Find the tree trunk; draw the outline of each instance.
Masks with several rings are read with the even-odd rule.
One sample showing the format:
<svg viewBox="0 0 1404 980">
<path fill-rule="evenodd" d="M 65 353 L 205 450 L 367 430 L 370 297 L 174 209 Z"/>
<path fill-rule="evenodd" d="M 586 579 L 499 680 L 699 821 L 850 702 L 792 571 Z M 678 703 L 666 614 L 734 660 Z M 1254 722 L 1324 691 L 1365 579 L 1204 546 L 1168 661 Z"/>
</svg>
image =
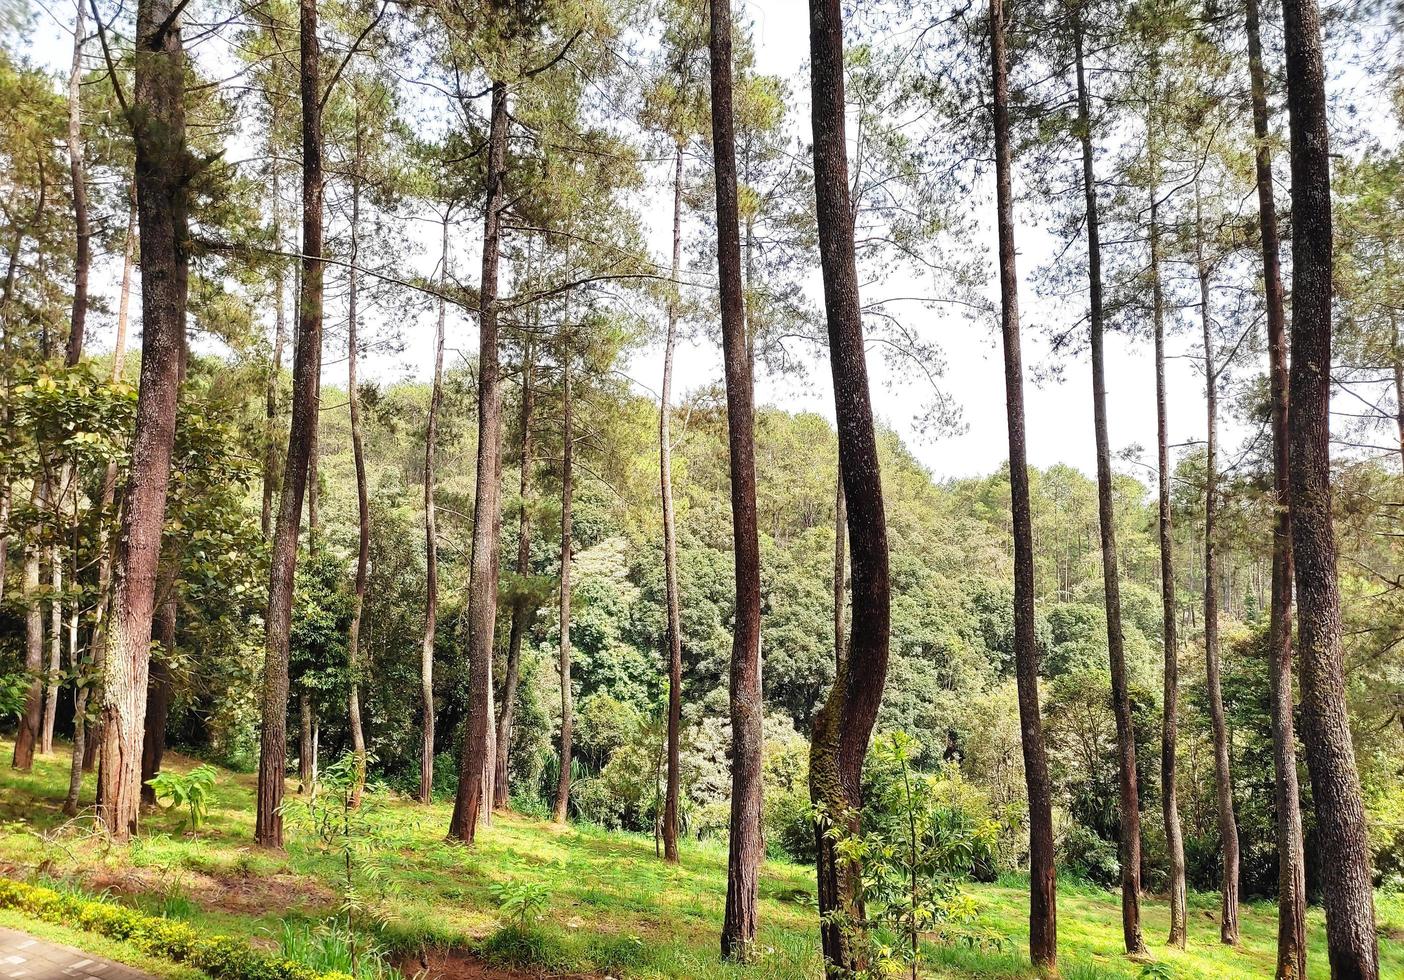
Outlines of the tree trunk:
<svg viewBox="0 0 1404 980">
<path fill-rule="evenodd" d="M 563 382 L 562 471 L 561 563 L 559 605 L 560 626 L 559 673 L 561 688 L 561 715 L 558 783 L 552 819 L 557 823 L 566 822 L 571 784 L 571 762 L 573 751 L 573 703 L 571 677 L 571 648 L 570 633 L 571 599 L 570 571 L 572 556 L 573 434 L 570 354 L 568 346 L 562 357 Z"/>
<path fill-rule="evenodd" d="M 81 87 L 83 68 L 83 51 L 86 39 L 84 0 L 75 0 L 74 46 L 68 84 L 68 114 L 67 145 L 70 167 L 75 235 L 75 258 L 71 324 L 64 363 L 71 367 L 79 363 L 83 350 L 88 299 L 91 241 L 81 121 Z"/>
<path fill-rule="evenodd" d="M 152 660 L 143 740 L 141 801 L 148 805 L 156 805 L 155 791 L 147 783 L 161 772 L 165 748 L 166 733 L 173 682 L 170 660 L 175 653 L 178 604 L 174 588 L 174 574 L 162 572 L 162 590 L 164 594 L 153 621 L 153 632 L 162 652 Z"/>
<path fill-rule="evenodd" d="M 1127 684 L 1120 602 L 1119 573 L 1114 519 L 1112 478 L 1105 392 L 1104 323 L 1098 210 L 1091 138 L 1090 101 L 1083 60 L 1084 31 L 1080 7 L 1075 10 L 1073 23 L 1078 107 L 1078 126 L 1081 149 L 1088 243 L 1089 301 L 1099 518 L 1109 656 L 1118 749 L 1123 938 L 1127 953 L 1140 954 L 1146 951 L 1140 923 L 1140 820 L 1133 721 Z"/>
<path fill-rule="evenodd" d="M 131 119 L 136 149 L 135 174 L 139 212 L 143 341 L 135 432 L 114 570 L 113 608 L 105 649 L 98 818 L 116 840 L 125 842 L 136 828 L 139 810 L 140 761 L 146 703 L 153 605 L 174 437 L 180 371 L 183 358 L 188 284 L 187 201 L 191 164 L 185 141 L 184 97 L 184 55 L 177 7 L 169 0 L 142 0 L 137 13 L 134 103 Z"/>
<path fill-rule="evenodd" d="M 322 338 L 324 266 L 322 262 L 324 182 L 322 160 L 320 59 L 317 0 L 299 0 L 303 163 L 303 255 L 298 317 L 298 334 L 294 355 L 292 408 L 281 495 L 275 524 L 265 634 L 265 661 L 255 841 L 260 847 L 283 848 L 282 804 L 286 764 L 286 721 L 289 692 L 289 636 L 299 528 L 319 410 L 319 384 Z"/>
<path fill-rule="evenodd" d="M 1238 895 L 1239 891 L 1239 850 L 1229 755 L 1229 738 L 1221 690 L 1218 593 L 1219 569 L 1217 554 L 1217 394 L 1218 370 L 1214 362 L 1210 277 L 1210 271 L 1204 256 L 1199 186 L 1195 184 L 1195 264 L 1200 296 L 1200 307 L 1203 343 L 1203 366 L 1206 384 L 1206 440 L 1204 584 L 1204 635 L 1206 666 L 1206 687 L 1213 741 L 1216 801 L 1223 862 L 1221 885 L 1221 941 L 1235 946 L 1239 939 Z"/>
<path fill-rule="evenodd" d="M 356 481 L 358 524 L 358 546 L 351 619 L 348 632 L 348 668 L 349 680 L 348 719 L 355 769 L 350 801 L 352 808 L 360 805 L 367 776 L 367 758 L 360 703 L 360 632 L 369 572 L 370 522 L 368 487 L 362 430 L 357 373 L 358 347 L 357 321 L 358 275 L 357 265 L 360 206 L 361 129 L 358 110 L 357 114 L 351 196 L 351 259 L 348 276 L 347 390 Z"/>
<path fill-rule="evenodd" d="M 1270 707 L 1275 777 L 1274 792 L 1279 870 L 1277 980 L 1303 980 L 1306 976 L 1305 865 L 1293 712 L 1292 659 L 1292 558 L 1289 504 L 1289 421 L 1287 343 L 1278 228 L 1273 184 L 1265 74 L 1262 55 L 1258 0 L 1245 0 L 1255 144 L 1255 176 L 1258 195 L 1267 324 L 1274 472 L 1274 515 L 1269 640 Z"/>
<path fill-rule="evenodd" d="M 1016 672 L 1026 788 L 1029 808 L 1030 861 L 1030 958 L 1037 968 L 1050 972 L 1056 969 L 1056 880 L 1050 779 L 1043 736 L 1039 692 L 1039 655 L 1036 628 L 1033 534 L 1027 461 L 1012 179 L 1012 157 L 1009 128 L 1009 94 L 1003 0 L 990 0 L 991 53 L 999 263 L 1008 437 L 1015 580 L 1014 604 Z"/>
<path fill-rule="evenodd" d="M 667 771 L 665 803 L 661 831 L 665 860 L 673 864 L 679 862 L 678 835 L 678 816 L 680 796 L 680 744 L 682 681 L 682 646 L 676 536 L 671 468 L 672 452 L 670 429 L 671 391 L 678 316 L 678 301 L 670 297 L 668 308 L 659 419 L 660 478 L 667 618 L 666 631 L 669 683 L 666 744 Z M 680 143 L 675 149 L 672 256 L 671 272 L 672 288 L 677 290 L 681 258 L 681 220 L 684 168 L 683 149 Z"/>
<path fill-rule="evenodd" d="M 298 698 L 299 706 L 299 793 L 311 792 L 315 781 L 316 772 L 315 761 L 314 734 L 315 713 L 310 694 L 307 690 L 300 690 Z"/>
<path fill-rule="evenodd" d="M 49 655 L 41 730 L 40 753 L 47 756 L 52 753 L 60 684 L 58 678 L 62 669 L 62 644 L 63 626 L 62 607 L 63 571 L 61 551 L 56 545 L 50 548 L 50 580 L 53 593 L 49 603 L 50 618 L 49 631 Z M 53 503 L 54 515 L 57 523 L 61 518 L 60 487 Z"/>
<path fill-rule="evenodd" d="M 1164 668 L 1161 764 L 1161 800 L 1170 872 L 1168 904 L 1170 913 L 1169 945 L 1184 949 L 1187 943 L 1186 870 L 1183 837 L 1177 798 L 1178 701 L 1179 697 L 1177 617 L 1170 482 L 1172 474 L 1169 454 L 1164 332 L 1165 308 L 1160 263 L 1160 236 L 1158 188 L 1153 185 L 1151 191 L 1149 242 L 1156 372 L 1158 512 Z"/>
<path fill-rule="evenodd" d="M 273 350 L 265 385 L 265 449 L 262 479 L 261 528 L 263 539 L 268 541 L 272 532 L 273 505 L 276 476 L 276 445 L 278 402 L 278 392 L 286 333 L 286 323 L 284 297 L 284 267 L 279 261 L 273 271 L 275 328 Z M 272 233 L 275 248 L 281 249 L 283 245 L 282 226 L 281 167 L 274 152 L 270 146 L 271 169 L 270 182 L 270 194 L 272 201 Z M 277 128 L 279 100 L 273 99 L 271 107 L 270 133 Z"/>
<path fill-rule="evenodd" d="M 492 86 L 492 105 L 487 157 L 487 192 L 480 290 L 479 425 L 470 586 L 468 604 L 468 662 L 470 691 L 467 729 L 461 747 L 458 787 L 448 837 L 470 844 L 474 841 L 481 808 L 492 696 L 489 675 L 496 620 L 500 543 L 501 501 L 498 473 L 501 450 L 499 353 L 498 348 L 498 277 L 501 242 L 501 218 L 506 207 L 505 180 L 508 115 L 506 82 L 495 80 Z"/>
<path fill-rule="evenodd" d="M 424 473 L 425 535 L 426 557 L 425 624 L 421 647 L 421 712 L 422 718 L 419 801 L 426 803 L 431 802 L 434 771 L 435 717 L 433 677 L 437 618 L 438 588 L 437 539 L 435 504 L 436 454 L 438 418 L 443 396 L 443 359 L 446 319 L 446 303 L 440 296 L 434 345 L 435 357 L 431 396 L 427 422 Z M 441 286 L 448 281 L 449 237 L 448 233 L 450 208 L 445 209 L 441 254 Z"/>
<path fill-rule="evenodd" d="M 41 724 L 43 689 L 42 679 L 43 665 L 43 615 L 38 593 L 41 579 L 40 556 L 36 545 L 26 545 L 23 590 L 26 627 L 25 670 L 31 677 L 25 701 L 25 710 L 20 719 L 13 754 L 12 765 L 16 770 L 29 771 L 32 767 Z"/>
<path fill-rule="evenodd" d="M 864 914 L 859 885 L 860 868 L 840 855 L 840 837 L 859 831 L 862 766 L 884 688 L 889 653 L 890 591 L 886 522 L 865 357 L 846 152 L 843 26 L 840 0 L 810 0 L 810 37 L 816 217 L 820 251 L 838 441 L 851 559 L 851 630 L 829 697 L 817 715 L 811 751 L 810 785 L 812 798 L 827 813 L 818 830 L 817 882 L 823 952 L 829 976 L 845 976 L 866 966 L 860 935 Z"/>
<path fill-rule="evenodd" d="M 710 79 L 717 218 L 717 246 L 726 387 L 735 570 L 735 614 L 730 676 L 730 707 L 732 731 L 732 778 L 727 893 L 720 951 L 725 959 L 748 960 L 757 930 L 758 872 L 764 849 L 761 834 L 763 725 L 760 650 L 760 576 L 754 450 L 754 397 L 742 291 L 737 177 L 733 112 L 731 0 L 712 0 L 710 18 Z"/>
<path fill-rule="evenodd" d="M 502 700 L 499 710 L 495 783 L 496 802 L 501 809 L 510 808 L 510 748 L 517 690 L 519 685 L 521 648 L 530 612 L 525 600 L 520 596 L 513 606 Z M 520 423 L 522 432 L 519 490 L 520 504 L 516 564 L 517 575 L 524 577 L 530 573 L 530 522 L 529 501 L 532 458 L 532 414 L 534 405 L 533 378 L 533 351 L 529 337 L 524 350 Z"/>
<path fill-rule="evenodd" d="M 1302 709 L 1307 759 L 1317 817 L 1329 961 L 1333 977 L 1375 979 L 1379 974 L 1368 835 L 1345 698 L 1336 543 L 1331 509 L 1329 404 L 1331 371 L 1332 233 L 1329 143 L 1319 9 L 1314 0 L 1285 0 L 1283 5 L 1291 144 L 1292 241 L 1294 281 L 1289 387 L 1290 407 L 1290 498 L 1294 572 L 1299 610 Z"/>
</svg>

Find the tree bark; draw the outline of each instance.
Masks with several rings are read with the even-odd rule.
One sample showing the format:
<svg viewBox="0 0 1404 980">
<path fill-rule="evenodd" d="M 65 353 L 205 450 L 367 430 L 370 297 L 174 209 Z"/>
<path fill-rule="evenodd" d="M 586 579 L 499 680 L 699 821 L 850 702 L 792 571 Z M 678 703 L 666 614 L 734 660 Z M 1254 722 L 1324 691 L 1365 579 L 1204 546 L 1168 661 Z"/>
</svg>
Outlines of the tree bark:
<svg viewBox="0 0 1404 980">
<path fill-rule="evenodd" d="M 360 168 L 362 164 L 362 136 L 358 109 L 357 114 L 351 196 L 351 260 L 348 275 L 348 323 L 347 356 L 348 401 L 356 482 L 358 525 L 358 546 L 351 619 L 348 631 L 348 670 L 349 678 L 348 719 L 355 769 L 350 801 L 352 808 L 360 805 L 367 776 L 367 758 L 360 703 L 360 633 L 369 573 L 370 519 L 367 478 L 357 377 L 358 341 L 357 303 L 358 299 L 358 260 L 360 204 Z"/>
<path fill-rule="evenodd" d="M 62 669 L 62 646 L 63 624 L 62 609 L 63 569 L 61 552 L 57 546 L 52 546 L 49 551 L 50 581 L 53 594 L 49 603 L 50 620 L 49 627 L 49 655 L 41 730 L 40 753 L 46 755 L 52 754 L 59 692 L 58 677 Z M 60 485 L 52 505 L 56 521 L 61 520 L 62 512 L 61 497 L 63 489 Z"/>
<path fill-rule="evenodd" d="M 1133 721 L 1127 683 L 1121 615 L 1119 577 L 1105 387 L 1104 326 L 1098 208 L 1091 135 L 1090 102 L 1084 64 L 1084 29 L 1081 6 L 1075 8 L 1073 23 L 1079 132 L 1088 244 L 1090 330 L 1099 517 L 1109 658 L 1117 736 L 1121 841 L 1119 849 L 1121 867 L 1123 939 L 1127 953 L 1141 954 L 1146 951 L 1140 923 L 1140 820 Z"/>
<path fill-rule="evenodd" d="M 436 457 L 438 418 L 443 396 L 443 357 L 446 321 L 446 304 L 441 295 L 438 304 L 438 313 L 434 343 L 435 357 L 430 403 L 427 422 L 424 473 L 425 536 L 426 556 L 425 624 L 421 647 L 421 712 L 422 716 L 419 801 L 431 803 L 434 771 L 435 722 L 434 687 L 434 657 L 437 623 L 438 585 L 437 541 L 435 499 Z M 441 284 L 447 283 L 449 250 L 449 209 L 445 210 L 441 251 Z"/>
<path fill-rule="evenodd" d="M 1290 498 L 1294 571 L 1298 604 L 1302 708 L 1307 760 L 1317 815 L 1329 961 L 1333 977 L 1375 979 L 1379 974 L 1368 835 L 1346 704 L 1335 532 L 1332 522 L 1329 443 L 1330 439 L 1331 318 L 1333 262 L 1329 143 L 1319 9 L 1313 0 L 1283 0 L 1291 145 L 1292 240 L 1294 283 L 1289 386 L 1290 410 Z"/>
<path fill-rule="evenodd" d="M 764 849 L 761 833 L 763 735 L 760 649 L 760 577 L 754 449 L 754 397 L 742 293 L 738 195 L 733 109 L 731 0 L 712 0 L 710 15 L 710 79 L 717 218 L 717 246 L 726 387 L 735 570 L 735 612 L 730 677 L 730 707 L 732 731 L 732 776 L 727 895 L 720 951 L 725 959 L 749 959 L 757 928 L 758 872 Z"/>
<path fill-rule="evenodd" d="M 282 804 L 286 764 L 286 721 L 289 692 L 289 636 L 299 528 L 319 410 L 319 382 L 322 340 L 324 267 L 322 262 L 324 182 L 322 158 L 320 59 L 317 0 L 299 0 L 303 164 L 302 169 L 303 223 L 302 260 L 297 339 L 294 355 L 292 409 L 282 489 L 275 525 L 265 632 L 265 661 L 255 841 L 260 847 L 283 848 Z"/>
<path fill-rule="evenodd" d="M 299 793 L 312 791 L 316 778 L 316 769 L 314 739 L 315 712 L 309 691 L 300 690 L 298 695 L 299 711 Z"/>
<path fill-rule="evenodd" d="M 272 533 L 273 506 L 276 477 L 276 448 L 278 393 L 286 334 L 286 322 L 284 298 L 284 270 L 280 261 L 273 270 L 275 331 L 273 350 L 265 385 L 265 449 L 262 479 L 261 528 L 263 539 L 268 541 Z M 270 146 L 270 194 L 272 201 L 272 232 L 275 249 L 283 246 L 282 224 L 281 168 L 276 155 Z M 270 133 L 277 128 L 279 100 L 273 99 L 271 105 L 272 117 Z"/>
<path fill-rule="evenodd" d="M 1287 342 L 1278 227 L 1273 184 L 1265 74 L 1262 53 L 1258 0 L 1245 0 L 1255 147 L 1255 174 L 1259 208 L 1267 328 L 1274 470 L 1274 517 L 1269 637 L 1270 708 L 1275 776 L 1274 791 L 1279 868 L 1277 980 L 1303 980 L 1306 976 L 1305 865 L 1294 725 L 1292 626 L 1292 563 L 1289 475 L 1290 464 Z"/>
<path fill-rule="evenodd" d="M 859 883 L 860 868 L 840 856 L 840 837 L 859 831 L 862 766 L 884 688 L 889 653 L 890 591 L 886 522 L 863 339 L 846 150 L 843 24 L 840 0 L 810 0 L 810 39 L 816 218 L 820 250 L 841 475 L 843 483 L 851 568 L 851 630 L 828 698 L 816 717 L 810 760 L 810 795 L 827 813 L 817 830 L 818 856 L 816 869 L 823 952 L 829 976 L 845 976 L 866 966 L 861 936 L 864 914 Z"/>
<path fill-rule="evenodd" d="M 98 817 L 114 840 L 126 841 L 135 830 L 139 812 L 140 761 L 146 703 L 153 607 L 174 436 L 181 363 L 183 359 L 188 278 L 188 190 L 192 167 L 185 140 L 184 95 L 184 55 L 178 9 L 170 0 L 142 0 L 137 13 L 134 103 L 131 119 L 136 152 L 136 181 L 141 245 L 143 343 L 135 431 L 114 571 L 113 609 L 105 649 Z"/>
<path fill-rule="evenodd" d="M 175 654 L 178 604 L 174 588 L 174 574 L 162 572 L 161 590 L 164 594 L 153 619 L 153 632 L 162 652 L 152 660 L 143 738 L 141 788 L 141 801 L 149 806 L 157 803 L 154 789 L 147 783 L 161 772 L 166 742 L 166 734 L 173 683 L 170 659 Z"/>
<path fill-rule="evenodd" d="M 30 676 L 24 712 L 20 720 L 13 753 L 12 765 L 15 770 L 28 771 L 32 768 L 41 723 L 43 687 L 42 681 L 43 663 L 43 615 L 38 593 L 41 578 L 40 555 L 35 545 L 26 545 L 23 590 L 26 627 L 25 670 Z"/>
<path fill-rule="evenodd" d="M 496 762 L 496 802 L 501 809 L 510 808 L 510 748 L 517 690 L 519 685 L 521 648 L 530 612 L 525 600 L 520 596 L 513 606 L 502 700 L 499 710 Z M 532 458 L 532 416 L 534 404 L 533 377 L 533 351 L 529 337 L 524 348 L 520 423 L 522 432 L 519 489 L 520 504 L 516 562 L 517 575 L 524 577 L 530 573 L 530 522 L 529 501 Z"/>
<path fill-rule="evenodd" d="M 1199 185 L 1195 183 L 1195 264 L 1199 289 L 1203 347 L 1203 367 L 1206 384 L 1206 468 L 1204 501 L 1205 523 L 1204 571 L 1204 634 L 1206 669 L 1206 688 L 1213 742 L 1216 803 L 1222 855 L 1221 902 L 1221 941 L 1232 946 L 1239 942 L 1239 849 L 1230 765 L 1229 738 L 1221 690 L 1218 592 L 1220 571 L 1217 554 L 1217 395 L 1218 369 L 1214 361 L 1210 273 L 1204 254 L 1202 218 Z"/>
<path fill-rule="evenodd" d="M 482 803 L 489 719 L 492 706 L 490 671 L 497 607 L 501 511 L 498 469 L 501 451 L 499 354 L 498 349 L 498 277 L 501 241 L 501 216 L 506 207 L 505 176 L 508 116 L 506 83 L 497 79 L 493 84 L 487 167 L 487 192 L 480 290 L 479 423 L 470 589 L 468 604 L 468 661 L 470 693 L 467 730 L 461 745 L 458 788 L 448 836 L 470 845 L 474 841 Z"/>
<path fill-rule="evenodd" d="M 571 596 L 570 572 L 572 556 L 573 430 L 570 353 L 568 347 L 562 357 L 563 389 L 561 533 L 559 611 L 560 622 L 559 673 L 561 688 L 561 712 L 558 783 L 553 813 L 554 823 L 566 822 L 571 784 L 571 762 L 573 751 L 573 696 L 571 678 L 571 642 L 570 638 Z"/>
<path fill-rule="evenodd" d="M 1039 656 L 1036 628 L 1033 534 L 1027 460 L 1013 198 L 1004 0 L 990 0 L 992 89 L 999 262 L 1014 558 L 1015 657 L 1022 746 L 1029 811 L 1030 859 L 1030 958 L 1037 968 L 1050 972 L 1056 969 L 1057 938 L 1056 917 L 1056 879 L 1050 779 L 1044 742 L 1039 697 Z"/>
<path fill-rule="evenodd" d="M 88 301 L 91 241 L 82 132 L 81 100 L 82 62 L 86 33 L 83 0 L 75 0 L 74 46 L 68 84 L 68 117 L 67 140 L 72 190 L 73 213 L 75 224 L 75 251 L 74 284 L 70 331 L 67 343 L 65 362 L 68 367 L 76 366 L 82 357 Z"/>
<path fill-rule="evenodd" d="M 661 832 L 666 862 L 677 863 L 680 858 L 678 844 L 678 818 L 680 795 L 680 741 L 682 686 L 682 641 L 676 534 L 672 485 L 672 448 L 670 430 L 671 392 L 678 317 L 678 301 L 670 297 L 667 312 L 667 325 L 660 399 L 659 428 L 660 479 L 667 620 L 666 639 L 669 677 L 666 744 L 666 794 Z M 681 260 L 681 219 L 684 169 L 683 150 L 680 144 L 675 147 L 673 194 L 673 227 L 671 277 L 676 290 Z"/>
<path fill-rule="evenodd" d="M 1165 307 L 1160 262 L 1159 188 L 1153 184 L 1151 189 L 1149 237 L 1156 380 L 1157 434 L 1158 519 L 1161 584 L 1164 676 L 1161 760 L 1161 801 L 1169 864 L 1169 895 L 1170 927 L 1167 944 L 1184 949 L 1187 943 L 1186 866 L 1177 792 L 1178 702 L 1178 614 L 1175 581 L 1170 483 L 1172 471 L 1169 453 L 1165 363 Z"/>
</svg>

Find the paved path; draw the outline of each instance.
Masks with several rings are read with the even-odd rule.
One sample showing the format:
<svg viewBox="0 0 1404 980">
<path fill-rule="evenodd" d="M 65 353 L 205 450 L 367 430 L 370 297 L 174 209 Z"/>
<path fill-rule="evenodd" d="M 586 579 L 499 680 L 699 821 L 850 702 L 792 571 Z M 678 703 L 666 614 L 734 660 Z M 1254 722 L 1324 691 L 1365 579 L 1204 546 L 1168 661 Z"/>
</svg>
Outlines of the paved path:
<svg viewBox="0 0 1404 980">
<path fill-rule="evenodd" d="M 155 980 L 150 975 L 125 965 L 86 953 L 74 948 L 47 942 L 16 930 L 0 927 L 0 978 L 7 980 Z"/>
</svg>

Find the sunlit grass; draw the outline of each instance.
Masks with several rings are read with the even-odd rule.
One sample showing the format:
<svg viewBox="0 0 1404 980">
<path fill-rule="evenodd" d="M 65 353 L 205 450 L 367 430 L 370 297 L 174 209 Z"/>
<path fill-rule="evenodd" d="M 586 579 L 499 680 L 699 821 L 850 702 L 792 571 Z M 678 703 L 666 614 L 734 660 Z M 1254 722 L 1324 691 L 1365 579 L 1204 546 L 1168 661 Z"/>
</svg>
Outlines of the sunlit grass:
<svg viewBox="0 0 1404 980">
<path fill-rule="evenodd" d="M 409 950 L 424 944 L 476 947 L 486 958 L 562 971 L 587 969 L 628 977 L 750 978 L 784 980 L 818 975 L 817 930 L 812 869 L 776 861 L 766 863 L 761 883 L 759 959 L 746 968 L 719 964 L 719 938 L 725 894 L 726 849 L 718 843 L 684 843 L 681 865 L 669 866 L 656 857 L 653 838 L 579 826 L 564 828 L 517 816 L 496 816 L 472 850 L 444 841 L 451 806 L 397 800 L 389 804 L 394 844 L 380 860 L 394 893 L 371 901 L 380 943 Z M 33 774 L 0 773 L 0 862 L 21 876 L 45 875 L 191 922 L 273 948 L 287 922 L 320 923 L 336 910 L 338 859 L 291 817 L 285 855 L 252 847 L 254 777 L 221 771 L 208 822 L 196 838 L 182 834 L 180 814 L 157 811 L 143 816 L 142 836 L 127 848 L 112 848 L 88 832 L 90 817 L 56 833 L 67 822 L 59 810 L 67 782 L 67 750 L 37 759 Z M 1169 965 L 1176 978 L 1260 977 L 1273 975 L 1276 917 L 1271 903 L 1249 903 L 1242 912 L 1243 945 L 1231 951 L 1218 943 L 1217 895 L 1195 894 L 1190 900 L 1190 947 L 1186 952 L 1165 947 L 1169 911 L 1151 897 L 1143 902 L 1145 935 L 1153 959 Z M 1142 967 L 1123 956 L 1117 894 L 1064 880 L 1059 891 L 1060 970 L 1065 978 L 1136 977 Z M 1027 898 L 1017 879 L 999 884 L 969 886 L 982 905 L 980 925 L 1009 939 L 1005 950 L 952 947 L 931 950 L 930 977 L 1027 977 Z M 502 880 L 537 881 L 551 892 L 548 912 L 540 923 L 522 932 L 503 931 L 489 886 Z M 1398 896 L 1379 896 L 1383 976 L 1404 976 L 1404 904 Z M 1311 976 L 1328 977 L 1321 914 L 1311 910 Z M 177 755 L 167 759 L 178 770 L 196 764 Z"/>
</svg>

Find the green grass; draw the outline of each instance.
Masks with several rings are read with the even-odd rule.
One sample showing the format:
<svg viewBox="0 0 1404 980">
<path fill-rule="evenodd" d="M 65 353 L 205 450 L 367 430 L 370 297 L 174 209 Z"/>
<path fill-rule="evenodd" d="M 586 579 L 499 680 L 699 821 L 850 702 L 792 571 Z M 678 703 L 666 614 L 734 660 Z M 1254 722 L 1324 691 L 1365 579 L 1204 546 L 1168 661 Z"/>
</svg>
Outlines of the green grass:
<svg viewBox="0 0 1404 980">
<path fill-rule="evenodd" d="M 557 972 L 586 970 L 628 977 L 753 978 L 779 980 L 818 976 L 817 936 L 811 868 L 767 861 L 761 880 L 759 961 L 746 969 L 717 962 L 725 883 L 726 849 L 711 843 L 684 843 L 681 866 L 668 866 L 655 856 L 653 839 L 577 826 L 562 828 L 518 816 L 497 816 L 472 850 L 443 841 L 451 807 L 395 800 L 387 810 L 394 843 L 381 860 L 390 893 L 369 899 L 382 944 L 409 950 L 425 944 L 475 947 L 485 958 L 504 963 L 528 963 Z M 67 782 L 67 751 L 37 759 L 33 773 L 0 772 L 0 867 L 12 876 L 52 878 L 266 946 L 275 946 L 286 922 L 318 923 L 336 911 L 339 856 L 293 822 L 285 855 L 252 847 L 253 777 L 221 771 L 208 822 L 196 838 L 183 834 L 180 814 L 157 811 L 144 815 L 141 836 L 127 848 L 111 847 L 91 833 L 91 817 L 68 822 L 59 809 Z M 1242 912 L 1243 945 L 1232 951 L 1217 943 L 1216 894 L 1190 897 L 1190 948 L 1184 952 L 1164 946 L 1168 909 L 1149 897 L 1143 904 L 1145 932 L 1153 958 L 1170 966 L 1176 978 L 1271 977 L 1275 945 L 1275 907 L 1251 903 Z M 1119 901 L 1115 893 L 1063 881 L 1059 893 L 1060 967 L 1065 978 L 1136 977 L 1141 967 L 1121 954 Z M 1007 953 L 951 947 L 932 950 L 932 977 L 1026 977 L 1027 899 L 1016 880 L 994 885 L 970 885 L 982 908 L 980 925 L 1010 939 Z M 501 880 L 539 881 L 551 891 L 549 909 L 540 924 L 525 930 L 503 930 L 489 886 Z M 1404 977 L 1404 903 L 1396 896 L 1380 896 L 1382 975 Z M 1327 977 L 1322 916 L 1311 910 L 1311 976 Z M 83 933 L 59 940 L 134 963 Z M 167 756 L 174 769 L 190 769 L 193 760 Z M 19 925 L 12 916 L 1 923 L 38 932 L 41 926 Z M 162 975 L 185 980 L 190 974 L 166 969 Z"/>
</svg>

